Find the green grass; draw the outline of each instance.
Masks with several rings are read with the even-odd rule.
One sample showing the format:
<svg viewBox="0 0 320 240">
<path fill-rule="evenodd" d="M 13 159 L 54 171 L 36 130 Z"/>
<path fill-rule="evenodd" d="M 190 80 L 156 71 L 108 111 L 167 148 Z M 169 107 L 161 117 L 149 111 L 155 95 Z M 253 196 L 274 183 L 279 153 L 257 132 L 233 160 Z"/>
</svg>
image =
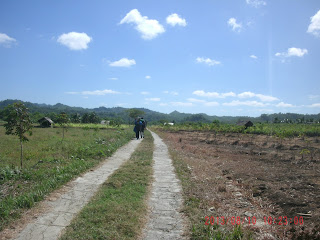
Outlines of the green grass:
<svg viewBox="0 0 320 240">
<path fill-rule="evenodd" d="M 86 130 L 79 128 L 70 128 L 66 134 L 64 141 L 61 141 L 62 137 L 62 129 L 56 128 L 34 128 L 30 141 L 24 144 L 24 169 L 18 168 L 20 159 L 19 141 L 17 137 L 5 135 L 5 128 L 0 126 L 0 230 L 19 217 L 24 210 L 33 206 L 37 202 L 43 199 L 45 195 L 51 192 L 86 170 L 96 165 L 104 158 L 111 155 L 120 147 L 127 143 L 133 137 L 133 133 L 131 129 L 110 129 L 94 130 L 90 129 Z"/>
<path fill-rule="evenodd" d="M 71 225 L 67 227 L 66 232 L 61 238 L 63 240 L 74 239 L 137 239 L 143 226 L 143 220 L 147 211 L 146 202 L 146 197 L 149 185 L 151 181 L 152 175 L 153 140 L 151 135 L 147 130 L 145 138 L 136 151 L 132 154 L 131 159 L 113 174 L 102 186 L 96 195 L 72 222 Z"/>
<path fill-rule="evenodd" d="M 69 126 L 72 127 L 80 127 L 84 129 L 110 129 L 115 128 L 115 126 L 109 125 L 98 124 L 90 123 L 70 123 Z M 117 127 L 118 128 L 128 128 L 129 125 L 125 124 L 122 124 Z"/>
<path fill-rule="evenodd" d="M 301 136 L 313 137 L 320 136 L 320 123 L 308 124 L 298 124 L 282 123 L 278 124 L 268 123 L 257 123 L 252 127 L 247 128 L 246 130 L 244 126 L 240 126 L 233 124 L 229 124 L 199 123 L 184 123 L 182 124 L 176 124 L 173 126 L 168 125 L 162 126 L 157 126 L 157 128 L 173 131 L 186 130 L 191 131 L 195 130 L 200 131 L 209 131 L 223 133 L 240 133 L 272 135 L 283 138 L 288 137 L 297 137 Z"/>
<path fill-rule="evenodd" d="M 188 217 L 190 224 L 189 233 L 190 231 L 190 239 L 195 240 L 233 240 L 248 239 L 252 239 L 251 232 L 243 230 L 240 226 L 235 226 L 232 230 L 224 228 L 216 224 L 212 226 L 211 225 L 207 226 L 205 224 L 205 218 L 206 214 L 204 210 L 209 208 L 205 200 L 196 197 L 193 193 L 197 186 L 192 180 L 192 176 L 191 172 L 183 158 L 178 152 L 169 147 L 169 152 L 173 162 L 177 175 L 181 182 L 183 191 L 184 202 L 184 206 L 183 210 L 184 214 Z M 160 132 L 156 132 L 162 137 L 165 136 Z"/>
</svg>

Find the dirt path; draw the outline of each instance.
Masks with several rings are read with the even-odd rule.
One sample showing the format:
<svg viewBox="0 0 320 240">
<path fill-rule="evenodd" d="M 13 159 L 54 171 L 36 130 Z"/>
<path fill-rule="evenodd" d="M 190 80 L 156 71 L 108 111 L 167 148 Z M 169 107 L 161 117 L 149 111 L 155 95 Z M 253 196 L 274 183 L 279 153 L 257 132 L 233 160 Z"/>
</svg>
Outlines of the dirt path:
<svg viewBox="0 0 320 240">
<path fill-rule="evenodd" d="M 88 202 L 98 189 L 100 185 L 106 181 L 108 177 L 124 163 L 128 160 L 141 141 L 133 140 L 131 142 L 117 150 L 114 155 L 106 160 L 100 167 L 93 171 L 89 172 L 64 186 L 63 189 L 65 193 L 56 199 L 47 201 L 44 204 L 48 206 L 48 210 L 33 222 L 28 224 L 19 234 L 15 239 L 20 240 L 40 240 L 57 239 L 65 227 L 69 225 L 72 219 Z"/>
<path fill-rule="evenodd" d="M 182 198 L 181 191 L 182 191 L 179 180 L 176 178 L 173 165 L 168 153 L 168 148 L 158 135 L 150 131 L 154 139 L 155 148 L 153 156 L 154 162 L 154 181 L 152 186 L 151 195 L 148 203 L 150 211 L 147 221 L 147 225 L 143 232 L 143 239 L 150 239 L 154 240 L 161 239 L 183 239 L 183 217 L 179 210 L 182 206 Z"/>
</svg>

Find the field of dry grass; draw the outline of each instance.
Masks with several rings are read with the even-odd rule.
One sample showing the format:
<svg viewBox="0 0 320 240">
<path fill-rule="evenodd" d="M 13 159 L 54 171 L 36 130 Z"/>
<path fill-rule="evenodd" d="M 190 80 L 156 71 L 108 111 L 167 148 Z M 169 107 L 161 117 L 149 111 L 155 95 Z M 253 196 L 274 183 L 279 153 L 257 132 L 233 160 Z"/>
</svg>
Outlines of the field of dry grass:
<svg viewBox="0 0 320 240">
<path fill-rule="evenodd" d="M 222 216 L 229 220 L 233 217 L 240 217 L 244 227 L 253 232 L 262 239 L 272 239 L 271 235 L 286 239 L 293 239 L 301 235 L 305 239 L 316 239 L 311 231 L 319 231 L 320 213 L 320 181 L 319 177 L 320 153 L 320 146 L 318 137 L 284 139 L 280 139 L 264 135 L 248 135 L 232 133 L 222 134 L 217 134 L 207 131 L 163 131 L 159 132 L 170 148 L 172 153 L 176 154 L 185 163 L 191 174 L 191 187 L 185 193 L 189 198 L 194 197 L 201 202 L 197 205 L 202 209 L 203 219 L 207 216 L 220 217 L 220 226 Z M 248 219 L 256 217 L 256 224 L 248 224 Z M 302 225 L 293 223 L 295 218 L 303 221 Z M 230 221 L 227 225 L 233 227 Z M 289 224 L 284 224 L 286 219 Z"/>
</svg>

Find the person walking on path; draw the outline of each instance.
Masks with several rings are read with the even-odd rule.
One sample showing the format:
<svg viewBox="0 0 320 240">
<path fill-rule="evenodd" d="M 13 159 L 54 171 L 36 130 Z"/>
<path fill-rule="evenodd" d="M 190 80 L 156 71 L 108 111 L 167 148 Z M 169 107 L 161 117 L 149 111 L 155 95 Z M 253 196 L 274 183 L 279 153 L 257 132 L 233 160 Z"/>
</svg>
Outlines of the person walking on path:
<svg viewBox="0 0 320 240">
<path fill-rule="evenodd" d="M 135 124 L 134 131 L 136 134 L 136 139 L 139 140 L 141 130 L 142 124 L 141 119 L 140 121 L 140 117 L 139 117 L 135 120 Z"/>
<path fill-rule="evenodd" d="M 146 128 L 147 124 L 146 119 L 145 121 L 143 117 L 141 117 L 140 121 L 142 122 L 141 131 L 141 138 L 144 138 L 144 129 Z"/>
</svg>

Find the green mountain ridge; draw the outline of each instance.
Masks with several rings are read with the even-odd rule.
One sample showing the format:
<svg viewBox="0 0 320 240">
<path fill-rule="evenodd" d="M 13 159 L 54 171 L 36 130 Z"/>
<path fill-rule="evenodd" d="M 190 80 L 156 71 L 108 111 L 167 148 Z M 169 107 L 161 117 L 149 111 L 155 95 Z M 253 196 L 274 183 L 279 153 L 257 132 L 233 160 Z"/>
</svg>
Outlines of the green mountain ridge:
<svg viewBox="0 0 320 240">
<path fill-rule="evenodd" d="M 285 113 L 263 114 L 259 117 L 237 116 L 211 116 L 204 113 L 193 114 L 189 113 L 181 113 L 177 111 L 174 111 L 168 114 L 159 112 L 144 108 L 135 108 L 145 112 L 144 118 L 150 123 L 163 122 L 205 122 L 209 123 L 215 120 L 226 123 L 235 123 L 239 121 L 250 120 L 256 122 L 272 122 L 276 120 L 279 121 L 297 121 L 298 118 L 302 121 L 315 122 L 320 120 L 320 114 L 309 114 Z M 16 102 L 22 102 L 29 110 L 34 117 L 34 119 L 41 116 L 49 116 L 53 114 L 58 114 L 61 112 L 65 112 L 69 115 L 76 114 L 84 115 L 86 113 L 91 113 L 93 112 L 102 119 L 111 118 L 119 118 L 126 122 L 131 121 L 126 111 L 129 108 L 117 107 L 107 108 L 102 106 L 100 107 L 91 109 L 79 107 L 73 107 L 59 103 L 54 105 L 26 102 L 19 100 L 8 99 L 6 100 L 0 101 L 0 119 L 3 118 L 5 107 Z"/>
</svg>

